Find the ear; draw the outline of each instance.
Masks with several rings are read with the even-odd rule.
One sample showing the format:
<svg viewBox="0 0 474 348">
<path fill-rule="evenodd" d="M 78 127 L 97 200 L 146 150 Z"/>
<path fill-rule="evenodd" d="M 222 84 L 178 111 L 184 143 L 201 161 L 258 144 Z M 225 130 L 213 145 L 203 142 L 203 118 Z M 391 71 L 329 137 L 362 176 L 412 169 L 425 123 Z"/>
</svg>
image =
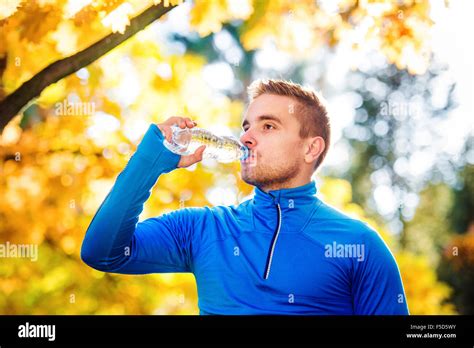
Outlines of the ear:
<svg viewBox="0 0 474 348">
<path fill-rule="evenodd" d="M 305 153 L 304 158 L 306 163 L 314 163 L 319 157 L 324 150 L 325 148 L 325 142 L 323 138 L 319 136 L 315 137 L 311 137 L 307 139 L 305 146 Z"/>
</svg>

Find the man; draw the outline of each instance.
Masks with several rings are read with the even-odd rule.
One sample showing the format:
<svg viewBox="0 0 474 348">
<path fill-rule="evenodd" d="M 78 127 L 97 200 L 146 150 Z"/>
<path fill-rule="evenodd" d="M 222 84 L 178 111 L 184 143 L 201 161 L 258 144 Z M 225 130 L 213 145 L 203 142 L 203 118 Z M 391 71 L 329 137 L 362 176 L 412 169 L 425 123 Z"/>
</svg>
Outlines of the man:
<svg viewBox="0 0 474 348">
<path fill-rule="evenodd" d="M 159 175 L 199 162 L 202 158 L 203 145 L 193 155 L 180 156 L 166 149 L 162 143 L 165 137 L 170 140 L 170 126 L 177 122 L 181 128 L 193 128 L 196 123 L 187 118 L 173 117 L 159 125 L 151 125 L 131 159 L 96 214 L 87 231 L 82 248 L 81 258 L 93 268 L 106 272 L 133 274 L 177 272 L 192 272 L 197 280 L 200 314 L 329 314 L 336 315 L 409 314 L 399 270 L 391 253 L 377 233 L 365 224 L 347 216 L 327 205 L 316 197 L 316 185 L 310 178 L 324 160 L 330 141 L 330 127 L 326 109 L 321 100 L 312 90 L 281 80 L 255 81 L 249 88 L 250 102 L 244 118 L 241 140 L 251 151 L 252 156 L 241 163 L 242 180 L 256 187 L 254 197 L 236 206 L 185 208 L 137 223 L 144 204 Z"/>
</svg>

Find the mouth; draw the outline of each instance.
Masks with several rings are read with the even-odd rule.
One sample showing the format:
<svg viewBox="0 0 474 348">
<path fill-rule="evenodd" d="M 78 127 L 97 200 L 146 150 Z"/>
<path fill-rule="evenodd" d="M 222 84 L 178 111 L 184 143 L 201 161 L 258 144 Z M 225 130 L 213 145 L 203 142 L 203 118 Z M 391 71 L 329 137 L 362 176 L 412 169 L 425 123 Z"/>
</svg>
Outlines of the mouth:
<svg viewBox="0 0 474 348">
<path fill-rule="evenodd" d="M 250 150 L 249 156 L 243 161 L 241 161 L 241 164 L 246 165 L 255 166 L 257 163 L 257 151 L 255 150 Z"/>
</svg>

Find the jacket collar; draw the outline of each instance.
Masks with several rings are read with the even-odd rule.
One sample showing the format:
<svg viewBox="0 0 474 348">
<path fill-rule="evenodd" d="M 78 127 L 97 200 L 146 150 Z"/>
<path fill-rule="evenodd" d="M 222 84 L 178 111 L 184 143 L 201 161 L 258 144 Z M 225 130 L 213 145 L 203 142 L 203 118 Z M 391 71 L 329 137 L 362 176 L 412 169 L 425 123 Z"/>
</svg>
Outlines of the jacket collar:
<svg viewBox="0 0 474 348">
<path fill-rule="evenodd" d="M 256 186 L 255 190 L 254 201 L 256 206 L 263 206 L 279 204 L 281 208 L 291 208 L 314 203 L 317 199 L 315 195 L 317 191 L 315 181 L 311 180 L 308 184 L 292 188 L 288 188 L 276 190 L 271 190 L 267 193 Z"/>
</svg>

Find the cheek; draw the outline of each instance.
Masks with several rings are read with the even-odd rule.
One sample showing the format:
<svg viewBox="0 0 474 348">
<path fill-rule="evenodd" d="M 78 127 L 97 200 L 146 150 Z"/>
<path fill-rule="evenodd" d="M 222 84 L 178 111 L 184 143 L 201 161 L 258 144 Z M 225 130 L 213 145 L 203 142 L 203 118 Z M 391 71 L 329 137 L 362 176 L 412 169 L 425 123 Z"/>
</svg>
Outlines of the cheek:
<svg viewBox="0 0 474 348">
<path fill-rule="evenodd" d="M 303 145 L 301 139 L 286 139 L 281 137 L 266 143 L 265 142 L 265 146 L 261 146 L 258 152 L 258 157 L 261 157 L 265 159 L 270 159 L 275 162 L 285 162 L 292 161 L 296 160 L 302 156 L 302 147 Z"/>
<path fill-rule="evenodd" d="M 260 140 L 257 153 L 257 158 L 270 159 L 280 162 L 288 161 L 290 159 L 294 160 L 300 157 L 302 152 L 303 141 L 299 138 L 290 137 L 286 137 L 282 134 L 278 134 L 273 137 Z"/>
</svg>

